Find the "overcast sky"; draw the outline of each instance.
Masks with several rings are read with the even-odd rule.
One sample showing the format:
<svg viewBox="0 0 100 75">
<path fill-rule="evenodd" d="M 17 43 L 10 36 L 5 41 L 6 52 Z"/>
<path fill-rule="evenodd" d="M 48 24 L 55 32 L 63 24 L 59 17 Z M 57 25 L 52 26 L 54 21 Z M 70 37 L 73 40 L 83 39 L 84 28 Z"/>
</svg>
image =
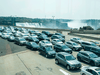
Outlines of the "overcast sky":
<svg viewBox="0 0 100 75">
<path fill-rule="evenodd" d="M 14 16 L 23 17 L 38 18 L 52 18 L 52 16 L 55 16 L 55 18 L 73 19 L 100 19 L 100 0 L 0 0 L 0 16 L 12 16 L 10 15 Z"/>
</svg>

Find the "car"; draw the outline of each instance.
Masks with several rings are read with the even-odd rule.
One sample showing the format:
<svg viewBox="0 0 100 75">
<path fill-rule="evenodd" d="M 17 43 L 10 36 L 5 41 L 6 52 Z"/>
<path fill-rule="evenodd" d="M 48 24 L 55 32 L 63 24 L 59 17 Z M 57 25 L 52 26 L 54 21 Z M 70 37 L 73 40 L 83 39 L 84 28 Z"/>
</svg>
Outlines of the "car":
<svg viewBox="0 0 100 75">
<path fill-rule="evenodd" d="M 31 34 L 30 36 L 38 38 L 39 37 L 35 34 Z"/>
<path fill-rule="evenodd" d="M 72 49 L 71 49 L 67 46 L 64 44 L 57 44 L 53 46 L 55 47 L 54 48 L 56 52 L 66 52 L 71 54 L 72 53 Z"/>
<path fill-rule="evenodd" d="M 88 51 L 79 51 L 78 55 L 77 53 L 77 58 L 79 61 L 83 61 L 88 63 L 92 65 L 93 66 L 100 66 L 100 57 L 98 57 L 95 53 Z"/>
<path fill-rule="evenodd" d="M 98 46 L 100 47 L 100 43 L 94 40 L 89 41 L 93 43 L 94 43 Z"/>
<path fill-rule="evenodd" d="M 100 75 L 100 67 L 95 67 L 83 66 L 81 69 L 81 70 L 80 74 L 83 75 Z"/>
<path fill-rule="evenodd" d="M 35 37 L 29 37 L 28 40 L 31 41 L 38 43 L 39 43 L 39 40 Z"/>
<path fill-rule="evenodd" d="M 3 39 L 7 39 L 10 35 L 11 34 L 4 33 L 3 32 L 1 36 Z"/>
<path fill-rule="evenodd" d="M 34 34 L 38 35 L 40 32 L 36 30 L 34 31 L 29 31 L 30 34 Z"/>
<path fill-rule="evenodd" d="M 67 41 L 66 43 L 65 41 L 65 45 L 66 45 L 70 48 L 75 51 L 78 51 L 82 49 L 82 47 L 76 43 L 71 41 Z"/>
<path fill-rule="evenodd" d="M 55 33 L 55 35 L 58 35 L 64 38 L 66 37 L 62 34 L 60 33 Z"/>
<path fill-rule="evenodd" d="M 98 46 L 94 43 L 86 41 L 82 42 L 81 41 L 81 46 L 82 46 L 84 50 L 93 52 L 97 54 L 100 54 L 100 47 Z"/>
<path fill-rule="evenodd" d="M 58 64 L 64 64 L 62 65 L 66 66 L 67 70 L 76 69 L 80 69 L 81 67 L 81 63 L 77 60 L 76 59 L 73 55 L 65 52 L 59 52 L 57 53 L 56 54 L 55 59 L 55 63 Z"/>
<path fill-rule="evenodd" d="M 65 39 L 58 35 L 53 35 L 52 34 L 51 39 L 58 39 L 62 41 L 63 42 L 65 42 Z"/>
<path fill-rule="evenodd" d="M 39 38 L 38 39 L 41 41 L 42 40 L 46 40 L 50 41 L 50 39 L 45 35 L 41 35 L 37 37 Z"/>
<path fill-rule="evenodd" d="M 29 48 L 33 50 L 39 50 L 39 48 L 40 48 L 38 44 L 34 42 L 27 42 L 27 48 Z"/>
<path fill-rule="evenodd" d="M 50 37 L 54 34 L 52 34 L 48 31 L 43 31 L 41 32 L 45 34 L 49 37 Z"/>
<path fill-rule="evenodd" d="M 77 43 L 80 43 L 84 40 L 79 39 L 81 38 L 76 37 L 72 38 L 69 40 Z"/>
<path fill-rule="evenodd" d="M 14 41 L 16 42 L 14 43 L 17 43 L 19 45 L 26 45 L 27 42 L 24 38 L 20 37 L 16 37 Z"/>
<path fill-rule="evenodd" d="M 21 33 L 14 33 L 14 36 L 17 37 L 21 37 Z"/>
<path fill-rule="evenodd" d="M 2 32 L 0 32 L 0 38 L 2 36 Z"/>
<path fill-rule="evenodd" d="M 22 36 L 25 40 L 26 39 L 30 36 L 27 34 L 21 34 L 21 38 Z"/>
<path fill-rule="evenodd" d="M 43 40 L 39 42 L 39 45 L 42 46 L 48 46 L 52 47 L 52 43 L 51 42 L 46 40 Z"/>
<path fill-rule="evenodd" d="M 13 36 L 9 36 L 8 39 L 10 41 L 14 41 L 15 39 L 15 37 Z"/>
<path fill-rule="evenodd" d="M 54 39 L 50 42 L 54 45 L 57 44 L 62 44 L 64 43 L 60 40 L 58 39 Z"/>
<path fill-rule="evenodd" d="M 55 57 L 56 53 L 52 48 L 48 46 L 49 47 L 45 46 L 40 46 L 39 52 L 41 53 L 39 54 L 43 54 L 46 58 L 51 57 Z"/>
</svg>

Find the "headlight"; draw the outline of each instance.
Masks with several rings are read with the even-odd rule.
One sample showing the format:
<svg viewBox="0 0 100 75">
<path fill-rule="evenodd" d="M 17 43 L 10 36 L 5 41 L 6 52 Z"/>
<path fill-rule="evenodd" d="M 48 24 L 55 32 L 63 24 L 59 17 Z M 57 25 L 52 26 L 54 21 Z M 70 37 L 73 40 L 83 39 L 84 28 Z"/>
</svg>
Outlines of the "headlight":
<svg viewBox="0 0 100 75">
<path fill-rule="evenodd" d="M 49 53 L 48 53 L 49 55 L 51 54 Z"/>
</svg>

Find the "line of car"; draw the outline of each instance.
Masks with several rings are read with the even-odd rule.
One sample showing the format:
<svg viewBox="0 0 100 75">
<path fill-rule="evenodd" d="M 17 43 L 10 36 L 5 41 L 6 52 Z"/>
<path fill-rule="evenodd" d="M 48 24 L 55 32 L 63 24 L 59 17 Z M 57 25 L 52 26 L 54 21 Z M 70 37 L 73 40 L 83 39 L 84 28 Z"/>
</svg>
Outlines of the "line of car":
<svg viewBox="0 0 100 75">
<path fill-rule="evenodd" d="M 17 44 L 23 46 L 21 45 L 25 45 L 28 48 L 32 50 L 38 50 L 40 54 L 44 55 L 47 58 L 51 57 L 55 57 L 55 63 L 58 64 L 64 64 L 62 65 L 66 66 L 67 70 L 76 69 L 80 69 L 81 67 L 81 73 L 79 74 L 84 75 L 100 75 L 100 71 L 99 67 L 95 67 L 96 71 L 94 69 L 94 67 L 82 67 L 82 66 L 81 62 L 84 61 L 84 62 L 89 63 L 93 66 L 100 66 L 100 56 L 99 58 L 97 54 L 100 54 L 100 47 L 95 44 L 97 43 L 92 42 L 84 41 L 79 38 L 75 37 L 70 39 L 70 41 L 65 41 L 65 36 L 63 34 L 59 33 L 55 33 L 53 34 L 48 31 L 44 31 L 40 32 L 36 30 L 32 31 L 34 30 L 29 29 L 14 27 L 13 26 L 3 27 L 1 25 L 0 30 L 0 36 L 5 39 L 8 39 L 9 41 L 13 41 Z M 79 51 L 77 55 L 77 59 L 72 55 L 73 51 Z M 90 69 L 94 71 L 94 72 L 93 73 L 88 71 L 87 69 Z M 84 51 L 80 51 L 83 49 L 84 49 Z M 98 70 L 97 72 L 96 70 L 98 69 Z"/>
</svg>

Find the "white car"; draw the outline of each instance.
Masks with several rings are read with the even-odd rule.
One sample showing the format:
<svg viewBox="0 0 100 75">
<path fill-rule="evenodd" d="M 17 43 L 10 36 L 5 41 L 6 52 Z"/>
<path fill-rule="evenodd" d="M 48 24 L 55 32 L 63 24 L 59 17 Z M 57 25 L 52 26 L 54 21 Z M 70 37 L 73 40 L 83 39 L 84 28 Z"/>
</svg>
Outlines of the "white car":
<svg viewBox="0 0 100 75">
<path fill-rule="evenodd" d="M 48 46 L 52 47 L 52 43 L 46 40 L 43 40 L 39 42 L 39 45 L 42 46 Z"/>
<path fill-rule="evenodd" d="M 52 43 L 53 44 L 55 45 L 56 44 L 62 44 L 64 43 L 60 40 L 58 39 L 54 39 L 51 41 Z"/>
<path fill-rule="evenodd" d="M 80 74 L 83 75 L 100 75 L 100 68 L 99 67 L 95 67 L 83 66 L 81 69 L 81 70 Z"/>
</svg>

